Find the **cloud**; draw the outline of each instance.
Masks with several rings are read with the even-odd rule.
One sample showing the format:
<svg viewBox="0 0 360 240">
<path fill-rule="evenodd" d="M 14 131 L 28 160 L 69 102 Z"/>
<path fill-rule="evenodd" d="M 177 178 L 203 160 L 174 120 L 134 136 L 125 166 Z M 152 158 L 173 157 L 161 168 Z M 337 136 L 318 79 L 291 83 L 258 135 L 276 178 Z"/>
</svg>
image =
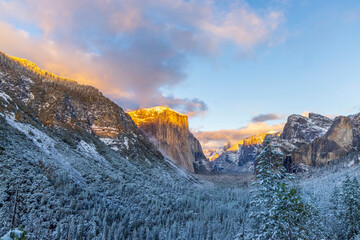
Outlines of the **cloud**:
<svg viewBox="0 0 360 240">
<path fill-rule="evenodd" d="M 198 115 L 204 115 L 205 113 L 208 109 L 208 107 L 205 102 L 197 98 L 187 99 L 189 98 L 180 99 L 182 98 L 174 98 L 173 96 L 169 96 L 167 97 L 163 97 L 163 99 L 161 100 L 156 101 L 156 104 L 153 105 L 158 105 L 157 103 L 160 103 L 160 105 L 168 106 L 169 107 L 185 114 L 190 117 Z"/>
<path fill-rule="evenodd" d="M 245 127 L 239 129 L 235 129 L 227 130 L 226 129 L 215 131 L 195 131 L 194 134 L 196 138 L 198 138 L 201 143 L 203 148 L 206 149 L 219 148 L 223 147 L 226 143 L 230 142 L 232 145 L 245 138 L 254 135 L 270 131 L 282 131 L 285 123 L 277 124 L 273 125 L 269 125 L 263 122 L 259 122 L 257 123 L 250 123 Z"/>
<path fill-rule="evenodd" d="M 191 117 L 199 115 L 204 115 L 208 108 L 205 102 L 196 98 L 189 99 L 187 98 L 176 98 L 172 96 L 166 96 L 160 95 L 152 102 L 148 103 L 147 107 L 164 106 L 168 107 L 182 113 L 187 115 L 187 116 Z M 141 105 L 134 101 L 132 101 L 127 98 L 117 99 L 114 97 L 116 102 L 121 103 L 125 105 L 130 107 L 125 110 L 130 111 L 136 109 L 141 108 Z"/>
<path fill-rule="evenodd" d="M 235 5 L 225 11 L 216 1 L 208 0 L 191 1 L 177 0 L 134 1 L 72 0 L 55 1 L 43 0 L 0 0 L 0 30 L 2 34 L 0 41 L 1 51 L 19 57 L 23 57 L 54 73 L 72 78 L 83 84 L 93 85 L 116 101 L 124 108 L 147 107 L 154 105 L 165 105 L 172 106 L 193 116 L 207 110 L 206 104 L 198 99 L 181 99 L 171 96 L 164 97 L 160 89 L 178 84 L 186 78 L 186 70 L 191 57 L 209 58 L 216 57 L 225 42 L 232 42 L 239 50 L 252 48 L 270 41 L 274 33 L 283 20 L 282 12 L 269 10 L 256 11 L 245 4 Z"/>
<path fill-rule="evenodd" d="M 278 12 L 270 12 L 264 16 L 261 16 L 256 13 L 245 7 L 241 7 L 228 13 L 222 18 L 215 23 L 207 21 L 203 22 L 202 25 L 203 29 L 221 39 L 225 39 L 233 42 L 244 47 L 249 48 L 260 43 L 267 41 L 271 35 L 270 33 L 274 31 L 279 25 L 283 18 L 282 13 Z"/>
<path fill-rule="evenodd" d="M 253 117 L 251 121 L 256 123 L 257 122 L 263 122 L 271 120 L 276 120 L 282 118 L 276 114 L 272 113 L 268 113 L 270 114 L 261 114 L 254 117 Z"/>
</svg>

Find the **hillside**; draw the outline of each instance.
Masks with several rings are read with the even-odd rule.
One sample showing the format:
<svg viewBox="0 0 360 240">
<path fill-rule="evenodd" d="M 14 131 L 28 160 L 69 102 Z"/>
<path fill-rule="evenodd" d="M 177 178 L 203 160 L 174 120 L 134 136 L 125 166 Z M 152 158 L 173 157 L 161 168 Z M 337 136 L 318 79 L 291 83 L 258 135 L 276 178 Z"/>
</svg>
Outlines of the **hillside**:
<svg viewBox="0 0 360 240">
<path fill-rule="evenodd" d="M 93 87 L 79 85 L 72 81 L 61 81 L 56 78 L 46 77 L 26 68 L 4 54 L 0 54 L 0 216 L 0 237 L 9 232 L 15 201 L 18 206 L 14 225 L 25 227 L 30 238 L 45 239 L 141 239 L 207 239 L 210 235 L 217 239 L 221 238 L 232 239 L 237 233 L 244 218 L 244 210 L 248 201 L 248 191 L 237 188 L 225 188 L 195 178 L 185 171 L 163 158 L 159 151 L 142 135 L 128 114 Z"/>
</svg>

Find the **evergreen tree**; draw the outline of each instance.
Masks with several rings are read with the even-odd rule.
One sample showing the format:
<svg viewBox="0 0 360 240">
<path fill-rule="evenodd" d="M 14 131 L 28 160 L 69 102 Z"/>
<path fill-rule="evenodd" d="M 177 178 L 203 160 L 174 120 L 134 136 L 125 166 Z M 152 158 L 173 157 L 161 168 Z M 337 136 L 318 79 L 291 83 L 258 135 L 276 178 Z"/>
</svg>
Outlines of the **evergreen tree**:
<svg viewBox="0 0 360 240">
<path fill-rule="evenodd" d="M 359 183 L 356 178 L 351 179 L 347 176 L 342 185 L 340 191 L 335 188 L 332 199 L 332 206 L 333 212 L 336 218 L 336 225 L 334 230 L 338 233 L 338 238 L 343 239 L 352 239 L 360 234 L 360 187 Z"/>
<path fill-rule="evenodd" d="M 266 138 L 263 149 L 257 158 L 256 173 L 256 181 L 257 189 L 254 194 L 251 203 L 254 211 L 249 215 L 253 221 L 253 228 L 245 232 L 244 239 L 307 239 L 308 234 L 305 230 L 305 226 L 309 215 L 309 206 L 304 204 L 300 195 L 295 188 L 291 188 L 286 181 L 292 179 L 283 166 L 282 154 L 274 150 L 274 146 L 271 146 L 270 141 Z"/>
</svg>

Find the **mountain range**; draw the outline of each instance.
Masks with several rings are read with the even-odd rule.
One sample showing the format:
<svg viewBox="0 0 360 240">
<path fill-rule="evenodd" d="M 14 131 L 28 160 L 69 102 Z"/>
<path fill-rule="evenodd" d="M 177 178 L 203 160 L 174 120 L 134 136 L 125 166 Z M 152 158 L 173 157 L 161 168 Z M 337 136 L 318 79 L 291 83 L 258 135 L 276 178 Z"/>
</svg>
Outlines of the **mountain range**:
<svg viewBox="0 0 360 240">
<path fill-rule="evenodd" d="M 166 107 L 158 107 L 135 110 L 127 113 L 94 87 L 78 84 L 73 80 L 61 77 L 41 69 L 29 61 L 0 53 L 0 219 L 0 236 L 4 235 L 11 226 L 24 226 L 32 238 L 41 239 L 234 239 L 246 218 L 249 201 L 248 185 L 253 174 L 257 155 L 262 149 L 264 140 L 268 138 L 275 150 L 283 154 L 284 165 L 289 172 L 297 173 L 340 163 L 349 166 L 356 165 L 359 159 L 360 135 L 360 114 L 330 118 L 311 112 L 309 116 L 293 115 L 289 116 L 282 132 L 268 132 L 243 139 L 229 148 L 216 152 L 210 162 L 204 154 L 200 143 L 189 130 L 188 117 Z M 248 178 L 242 176 L 239 182 L 223 180 L 221 174 L 247 174 Z M 207 180 L 222 178 L 219 184 Z M 242 184 L 242 188 L 234 188 L 234 184 Z"/>
</svg>

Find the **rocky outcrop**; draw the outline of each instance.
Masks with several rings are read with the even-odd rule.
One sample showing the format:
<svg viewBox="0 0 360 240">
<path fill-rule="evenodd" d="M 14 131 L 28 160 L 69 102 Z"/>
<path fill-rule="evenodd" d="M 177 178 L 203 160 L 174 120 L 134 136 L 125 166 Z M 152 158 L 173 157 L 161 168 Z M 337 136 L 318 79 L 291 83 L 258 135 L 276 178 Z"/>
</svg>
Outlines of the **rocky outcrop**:
<svg viewBox="0 0 360 240">
<path fill-rule="evenodd" d="M 303 146 L 293 152 L 291 156 L 294 164 L 304 164 L 314 166 L 321 166 L 336 162 L 342 159 L 354 158 L 357 161 L 359 142 L 359 124 L 360 114 L 347 117 L 341 116 L 334 119 L 333 123 L 325 135 L 316 139 L 311 143 Z"/>
<path fill-rule="evenodd" d="M 50 129 L 60 131 L 63 129 L 74 134 L 81 134 L 82 131 L 95 135 L 114 150 L 132 159 L 140 159 L 154 161 L 162 161 L 163 157 L 145 137 L 141 134 L 129 115 L 124 112 L 120 107 L 105 97 L 96 89 L 90 86 L 79 85 L 74 81 L 57 76 L 46 71 L 41 70 L 34 64 L 23 59 L 12 58 L 0 52 L 0 77 L 1 81 L 0 88 L 0 112 L 7 115 L 14 115 L 17 120 L 24 122 L 39 121 Z"/>
<path fill-rule="evenodd" d="M 272 135 L 279 136 L 280 133 L 272 132 L 268 132 L 253 136 L 243 139 L 228 149 L 224 152 L 216 159 L 212 163 L 214 167 L 218 172 L 223 173 L 252 173 L 254 170 L 254 162 L 258 153 L 258 152 L 261 147 L 264 140 L 267 135 Z"/>
<path fill-rule="evenodd" d="M 284 127 L 282 134 L 280 136 L 272 135 L 268 135 L 267 138 L 269 138 L 271 146 L 274 146 L 274 149 L 282 153 L 284 157 L 284 166 L 286 166 L 287 170 L 291 172 L 303 171 L 303 170 L 308 167 L 304 165 L 311 165 L 308 160 L 304 161 L 294 160 L 294 153 L 318 140 L 317 140 L 325 135 L 333 124 L 333 120 L 327 117 L 317 114 L 313 113 L 309 113 L 308 117 L 303 116 L 294 114 L 289 116 L 287 122 Z M 299 159 L 298 155 L 295 159 Z"/>
<path fill-rule="evenodd" d="M 291 155 L 291 153 L 302 146 L 312 143 L 315 139 L 319 138 L 325 135 L 329 128 L 331 127 L 333 120 L 324 116 L 317 114 L 313 113 L 309 113 L 309 117 L 304 116 L 295 114 L 289 116 L 283 130 L 282 135 L 278 136 L 273 135 L 268 137 L 271 143 L 278 151 L 282 152 L 284 156 Z"/>
<path fill-rule="evenodd" d="M 188 118 L 186 115 L 178 113 L 166 107 L 155 107 L 153 108 L 141 109 L 134 111 L 128 113 L 139 128 L 162 153 L 177 165 L 186 169 L 191 172 L 203 173 L 211 171 L 211 167 L 203 153 L 199 141 L 190 133 L 188 125 Z"/>
<path fill-rule="evenodd" d="M 296 145 L 299 144 L 312 142 L 315 139 L 322 136 L 327 132 L 330 127 L 332 123 L 331 119 L 321 115 L 313 113 L 309 113 L 309 117 L 305 117 L 300 115 L 289 115 L 287 122 L 284 127 L 283 132 L 281 135 L 281 139 L 286 140 Z"/>
</svg>

